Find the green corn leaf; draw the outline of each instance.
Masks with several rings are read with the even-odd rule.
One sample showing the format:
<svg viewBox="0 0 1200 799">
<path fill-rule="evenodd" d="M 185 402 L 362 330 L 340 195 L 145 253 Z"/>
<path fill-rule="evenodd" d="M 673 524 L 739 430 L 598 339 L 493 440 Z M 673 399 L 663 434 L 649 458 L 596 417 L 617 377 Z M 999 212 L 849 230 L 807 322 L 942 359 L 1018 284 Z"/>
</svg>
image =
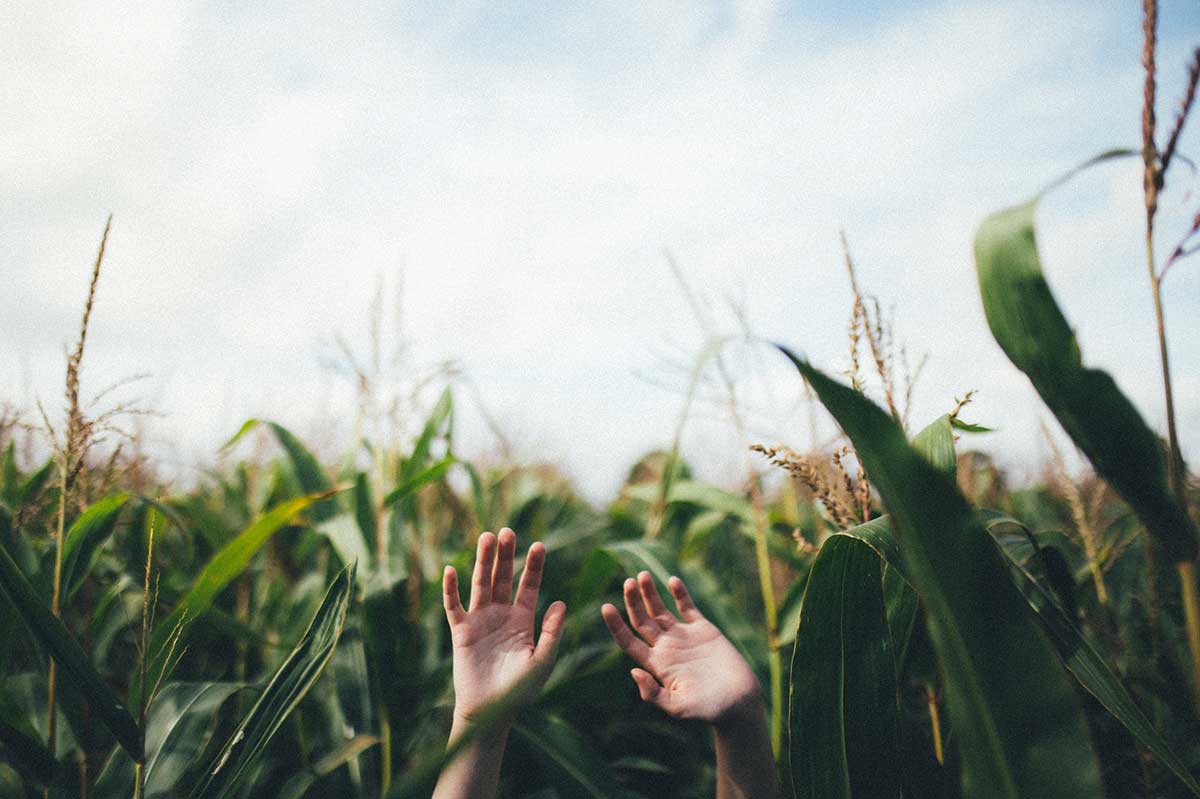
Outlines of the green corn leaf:
<svg viewBox="0 0 1200 799">
<path fill-rule="evenodd" d="M 221 449 L 228 449 L 234 445 L 251 430 L 260 425 L 264 424 L 270 428 L 287 455 L 301 489 L 307 494 L 315 494 L 332 491 L 334 487 L 318 460 L 293 433 L 278 423 L 257 419 L 249 419 Z M 323 500 L 315 505 L 311 512 L 314 519 L 320 521 L 332 516 L 338 510 L 334 500 Z"/>
<path fill-rule="evenodd" d="M 32 783 L 45 786 L 54 786 L 61 783 L 66 771 L 48 749 L 40 742 L 29 736 L 0 717 L 0 761 L 9 765 L 24 779 Z"/>
<path fill-rule="evenodd" d="M 1026 602 L 1011 581 L 1002 555 L 947 475 L 930 464 L 910 446 L 893 420 L 864 396 L 832 380 L 782 347 L 850 438 L 891 515 L 905 569 L 925 608 L 929 631 L 946 683 L 947 702 L 961 759 L 964 797 L 1094 797 L 1101 794 L 1100 767 L 1077 696 L 1049 641 L 1028 612 Z"/>
<path fill-rule="evenodd" d="M 405 499 L 427 484 L 434 482 L 442 477 L 458 460 L 452 456 L 447 455 L 440 461 L 403 479 L 397 487 L 386 495 L 383 501 L 385 507 L 390 506 Z"/>
<path fill-rule="evenodd" d="M 325 495 L 311 495 L 286 501 L 261 516 L 214 555 L 197 576 L 191 588 L 168 617 L 155 625 L 149 647 L 150 663 L 147 668 L 147 690 L 151 689 L 165 669 L 169 671 L 170 643 L 173 637 L 178 636 L 175 656 L 179 656 L 186 630 L 203 614 L 222 590 L 245 570 L 253 556 L 273 534 L 292 521 L 297 515 L 321 499 Z M 131 688 L 130 697 L 140 696 L 140 684 L 136 677 Z"/>
<path fill-rule="evenodd" d="M 378 516 L 372 495 L 370 483 L 368 476 L 365 472 L 358 472 L 355 477 L 353 493 L 354 515 L 367 552 L 374 560 L 376 553 L 376 541 L 378 521 Z"/>
<path fill-rule="evenodd" d="M 380 743 L 380 738 L 366 734 L 358 734 L 313 764 L 311 768 L 296 774 L 286 782 L 279 795 L 279 799 L 300 799 L 305 796 L 317 780 L 331 773 L 341 766 L 354 760 L 363 752 Z"/>
<path fill-rule="evenodd" d="M 62 553 L 62 583 L 69 598 L 94 565 L 99 549 L 112 533 L 120 513 L 131 497 L 126 493 L 117 493 L 104 498 L 92 504 L 75 520 L 65 535 Z"/>
<path fill-rule="evenodd" d="M 452 414 L 453 406 L 452 394 L 448 386 L 443 391 L 415 443 L 409 457 L 402 465 L 399 476 L 399 481 L 402 485 L 415 477 L 425 466 L 429 458 L 433 442 L 444 426 L 448 426 Z"/>
<path fill-rule="evenodd" d="M 953 423 L 950 415 L 944 415 L 935 420 L 915 436 L 911 445 L 933 465 L 953 478 L 956 476 L 957 466 L 954 443 Z"/>
<path fill-rule="evenodd" d="M 193 767 L 212 737 L 217 713 L 229 698 L 241 691 L 248 690 L 246 685 L 230 682 L 170 683 L 163 689 L 152 706 L 146 729 L 147 762 L 145 769 L 145 795 L 149 797 L 177 795 L 185 789 L 181 781 Z"/>
<path fill-rule="evenodd" d="M 1066 666 L 1084 688 L 1121 723 L 1132 736 L 1175 774 L 1195 796 L 1200 796 L 1200 785 L 1191 775 L 1187 767 L 1138 706 L 1120 679 L 1089 639 L 1062 609 L 1058 603 L 1053 589 L 1043 584 L 1031 567 L 1037 563 L 1037 546 L 1034 538 L 1019 521 L 995 512 L 986 515 L 986 525 L 1012 563 L 1014 578 Z M 1014 541 L 1006 544 L 1000 540 L 1006 535 L 1005 529 L 1014 527 L 1024 530 L 1031 547 L 1027 548 Z"/>
<path fill-rule="evenodd" d="M 354 593 L 356 567 L 352 564 L 338 574 L 330 586 L 321 605 L 306 632 L 288 657 L 275 673 L 259 698 L 222 749 L 212 767 L 194 787 L 191 795 L 196 799 L 209 799 L 230 795 L 257 760 L 272 737 L 311 688 L 332 656 L 344 626 L 347 610 Z"/>
<path fill-rule="evenodd" d="M 618 796 L 618 787 L 607 764 L 601 756 L 576 729 L 554 716 L 527 713 L 514 724 L 513 731 L 525 746 L 537 753 L 537 759 L 546 764 L 556 777 L 553 783 L 556 793 L 566 799 L 605 799 Z"/>
<path fill-rule="evenodd" d="M 88 701 L 92 711 L 111 731 L 118 741 L 135 759 L 140 757 L 142 749 L 142 733 L 132 715 L 93 666 L 88 656 L 59 618 L 53 615 L 22 573 L 5 548 L 0 547 L 0 586 L 33 636 L 44 646 L 48 654 L 55 659 L 64 677 L 74 681 L 76 687 Z"/>
<path fill-rule="evenodd" d="M 15 448 L 15 441 L 10 440 L 4 451 L 3 457 L 0 461 L 0 497 L 10 508 L 15 505 L 20 476 L 16 463 Z"/>
<path fill-rule="evenodd" d="M 244 684 L 229 682 L 173 682 L 164 687 L 149 708 L 146 721 L 144 783 L 143 795 L 149 799 L 165 799 L 185 794 L 187 789 L 184 780 L 205 765 L 198 760 L 208 746 L 219 723 L 218 713 L 227 700 L 239 692 L 252 690 Z M 123 752 L 116 752 L 96 777 L 95 796 L 124 796 L 133 794 L 134 764 Z"/>
<path fill-rule="evenodd" d="M 1095 468 L 1134 509 L 1140 519 L 1174 563 L 1197 558 L 1197 531 L 1186 511 L 1175 499 L 1167 487 L 1164 460 L 1158 439 L 1108 373 L 1083 366 L 1079 345 L 1045 280 L 1035 240 L 1034 215 L 1039 198 L 988 216 L 977 231 L 974 246 L 977 273 L 986 317 L 994 338 L 1009 358 L 1027 377 L 1078 448 L 1084 452 Z M 1110 153 L 1088 163 L 1093 163 L 1123 153 Z"/>
<path fill-rule="evenodd" d="M 804 595 L 791 666 L 789 712 L 791 772 L 794 796 L 818 799 L 861 796 L 897 798 L 901 795 L 897 684 L 882 590 L 882 562 L 877 553 L 858 538 L 836 534 L 827 539 L 814 562 Z"/>
</svg>

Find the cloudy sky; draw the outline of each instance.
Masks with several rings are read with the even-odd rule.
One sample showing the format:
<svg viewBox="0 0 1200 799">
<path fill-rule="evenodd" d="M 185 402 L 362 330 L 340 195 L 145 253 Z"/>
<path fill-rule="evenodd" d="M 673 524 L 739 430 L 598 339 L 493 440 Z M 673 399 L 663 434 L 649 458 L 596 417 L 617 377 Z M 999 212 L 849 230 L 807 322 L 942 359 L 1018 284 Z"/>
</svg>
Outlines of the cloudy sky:
<svg viewBox="0 0 1200 799">
<path fill-rule="evenodd" d="M 594 499 L 609 496 L 639 453 L 670 442 L 683 402 L 687 366 L 710 336 L 750 329 L 802 349 L 833 372 L 845 368 L 849 293 L 837 237 L 845 228 L 865 287 L 896 313 L 896 338 L 929 361 L 915 392 L 914 423 L 947 411 L 966 389 L 979 391 L 969 418 L 1001 429 L 975 442 L 1019 470 L 1044 457 L 1038 399 L 990 339 L 979 303 L 971 253 L 973 230 L 988 212 L 1026 198 L 1060 172 L 1103 148 L 1139 144 L 1140 40 L 1138 4 L 1014 2 L 854 4 L 830 3 L 256 3 L 4 4 L 0 136 L 0 400 L 59 407 L 65 347 L 73 337 L 104 218 L 115 215 L 83 377 L 88 395 L 134 373 L 151 375 L 125 392 L 158 410 L 144 433 L 166 462 L 181 469 L 209 459 L 246 416 L 276 418 L 321 447 L 335 449 L 355 417 L 354 383 L 329 365 L 338 335 L 368 360 L 372 298 L 384 287 L 383 349 L 406 345 L 405 359 L 383 370 L 380 393 L 406 391 L 438 362 L 453 361 L 466 379 L 460 390 L 462 448 L 473 452 L 495 447 L 478 404 L 500 424 L 518 456 L 562 464 Z M 1140 240 L 1140 172 L 1135 162 L 1099 167 L 1053 195 L 1041 209 L 1039 235 L 1051 282 L 1080 334 L 1086 361 L 1110 369 L 1155 426 L 1163 422 L 1150 298 Z M 754 438 L 806 446 L 813 437 L 796 378 L 761 349 L 728 352 Z M 1200 459 L 1200 263 L 1179 265 L 1165 288 L 1186 453 Z M 1160 117 L 1169 121 L 1200 26 L 1194 1 L 1162 2 Z M 707 477 L 731 482 L 744 466 L 744 451 L 716 405 L 701 405 L 685 436 L 688 455 Z M 1165 204 L 1163 250 L 1195 209 L 1182 168 Z M 670 252 L 705 310 L 702 325 L 667 263 Z M 1191 127 L 1184 150 L 1200 155 L 1198 124 Z"/>
</svg>

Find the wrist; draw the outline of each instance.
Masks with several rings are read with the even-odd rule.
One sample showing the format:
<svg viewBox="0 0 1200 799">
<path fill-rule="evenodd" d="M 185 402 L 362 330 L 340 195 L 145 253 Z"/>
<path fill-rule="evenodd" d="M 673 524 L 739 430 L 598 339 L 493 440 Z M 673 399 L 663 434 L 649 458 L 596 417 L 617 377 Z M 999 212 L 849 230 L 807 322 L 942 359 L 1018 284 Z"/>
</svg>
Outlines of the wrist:
<svg viewBox="0 0 1200 799">
<path fill-rule="evenodd" d="M 507 716 L 500 718 L 487 718 L 486 708 L 472 709 L 455 706 L 452 715 L 451 740 L 456 739 L 482 723 L 487 727 L 480 730 L 476 739 L 476 743 L 488 743 L 504 739 L 510 730 L 512 723 L 511 717 Z"/>
<path fill-rule="evenodd" d="M 732 733 L 741 734 L 748 730 L 753 729 L 765 724 L 765 713 L 759 688 L 755 685 L 753 689 L 744 693 L 712 721 L 714 727 L 719 734 Z"/>
</svg>

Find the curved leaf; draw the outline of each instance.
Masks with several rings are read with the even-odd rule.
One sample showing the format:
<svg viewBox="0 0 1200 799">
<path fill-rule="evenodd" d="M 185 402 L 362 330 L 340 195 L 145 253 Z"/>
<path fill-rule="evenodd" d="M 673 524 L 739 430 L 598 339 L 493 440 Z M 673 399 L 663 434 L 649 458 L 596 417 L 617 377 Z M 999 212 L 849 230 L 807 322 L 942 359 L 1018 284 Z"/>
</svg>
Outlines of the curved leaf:
<svg viewBox="0 0 1200 799">
<path fill-rule="evenodd" d="M 142 733 L 132 715 L 93 666 L 89 657 L 58 617 L 54 616 L 41 600 L 4 547 L 0 546 L 0 588 L 8 597 L 34 638 L 40 641 L 65 675 L 72 680 L 91 705 L 92 712 L 110 729 L 118 741 L 136 760 L 142 752 Z"/>
<path fill-rule="evenodd" d="M 72 594 L 94 565 L 99 548 L 111 534 L 120 513 L 130 498 L 130 494 L 122 492 L 110 495 L 90 505 L 72 524 L 64 538 L 62 557 L 63 568 L 62 581 L 68 596 Z"/>
<path fill-rule="evenodd" d="M 957 465 L 954 444 L 953 421 L 949 415 L 943 415 L 931 423 L 914 437 L 911 445 L 933 465 L 952 477 L 956 477 Z"/>
<path fill-rule="evenodd" d="M 212 768 L 193 789 L 192 796 L 197 798 L 220 797 L 228 795 L 259 757 L 268 742 L 315 682 L 331 657 L 343 629 L 347 610 L 354 592 L 355 568 L 353 564 L 340 572 L 331 584 L 321 605 L 304 635 L 292 652 L 275 673 L 260 697 L 222 749 Z"/>
<path fill-rule="evenodd" d="M 859 796 L 900 797 L 897 685 L 888 625 L 885 617 L 881 562 L 876 552 L 856 537 L 835 534 L 825 541 L 813 565 L 804 594 L 792 663 L 789 719 L 791 770 L 794 796 L 817 799 Z"/>
<path fill-rule="evenodd" d="M 1159 440 L 1107 372 L 1083 366 L 1078 342 L 1045 281 L 1034 235 L 1035 200 L 991 215 L 980 226 L 974 242 L 976 266 L 985 313 L 992 334 L 1007 356 L 1027 377 L 1078 448 L 1084 452 L 1097 471 L 1123 496 L 1174 562 L 1191 561 L 1197 557 L 1197 531 L 1187 513 L 1169 492 Z"/>
<path fill-rule="evenodd" d="M 1027 550 L 1015 545 L 1001 547 L 1013 564 L 1012 573 L 1066 666 L 1084 688 L 1123 725 L 1135 739 L 1149 750 L 1181 780 L 1195 796 L 1200 796 L 1200 784 L 1193 778 L 1185 764 L 1138 706 L 1120 679 L 1089 639 L 1056 603 L 1054 592 L 1042 585 L 1027 565 L 1036 561 L 1036 550 Z M 1000 514 L 988 514 L 987 528 L 995 537 L 1003 536 L 1005 527 L 1014 526 L 1024 529 L 1019 521 Z"/>
<path fill-rule="evenodd" d="M 947 702 L 962 762 L 964 797 L 1094 797 L 1101 793 L 1100 768 L 1077 696 L 1048 640 L 1029 615 L 1026 603 L 1007 575 L 1004 559 L 949 477 L 916 452 L 890 417 L 859 393 L 835 382 L 782 347 L 850 438 L 891 515 L 906 570 L 926 610 L 929 631 L 946 681 Z"/>
<path fill-rule="evenodd" d="M 205 749 L 212 735 L 218 710 L 234 694 L 248 688 L 244 684 L 228 682 L 179 682 L 169 684 L 160 692 L 152 706 L 146 724 L 146 740 L 145 793 L 147 797 L 176 795 L 184 789 L 181 780 Z"/>
</svg>

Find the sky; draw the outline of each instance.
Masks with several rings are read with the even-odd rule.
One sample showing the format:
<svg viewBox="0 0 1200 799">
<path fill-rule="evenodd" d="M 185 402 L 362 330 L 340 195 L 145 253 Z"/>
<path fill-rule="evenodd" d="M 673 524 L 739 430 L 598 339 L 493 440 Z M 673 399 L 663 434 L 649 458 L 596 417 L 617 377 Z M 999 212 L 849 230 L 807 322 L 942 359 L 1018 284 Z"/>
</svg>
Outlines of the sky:
<svg viewBox="0 0 1200 799">
<path fill-rule="evenodd" d="M 411 395 L 400 421 L 410 431 L 436 394 L 438 364 L 454 364 L 459 450 L 469 455 L 496 452 L 498 428 L 515 458 L 559 464 L 594 501 L 611 497 L 640 453 L 671 445 L 684 405 L 689 369 L 710 338 L 744 331 L 791 345 L 834 374 L 847 369 L 850 295 L 838 237 L 845 230 L 863 287 L 894 313 L 894 333 L 914 361 L 928 359 L 913 394 L 913 425 L 947 412 L 968 389 L 977 391 L 966 418 L 998 429 L 968 442 L 1028 478 L 1048 456 L 1039 423 L 1050 415 L 987 333 L 970 248 L 976 226 L 990 212 L 1026 199 L 1067 169 L 1104 148 L 1140 145 L 1140 10 L 1132 3 L 977 2 L 973 3 L 255 3 L 39 4 L 17 0 L 0 10 L 6 44 L 0 53 L 0 402 L 59 411 L 66 348 L 73 341 L 103 223 L 114 215 L 81 379 L 88 397 L 129 376 L 147 375 L 99 402 L 136 401 L 158 415 L 131 422 L 168 471 L 194 475 L 249 416 L 276 419 L 328 454 L 348 446 L 359 407 L 337 340 L 365 364 L 378 340 L 377 396 Z M 1135 161 L 1099 166 L 1047 197 L 1038 214 L 1038 237 L 1049 280 L 1080 338 L 1086 364 L 1109 369 L 1155 428 L 1163 429 L 1162 395 L 1141 231 L 1141 172 Z M 718 392 L 704 391 L 683 431 L 684 454 L 702 476 L 733 486 L 746 474 L 748 440 L 806 447 L 833 429 L 803 402 L 797 375 L 766 348 L 733 344 L 724 353 L 747 429 L 738 433 Z M 1184 456 L 1200 451 L 1200 264 L 1180 263 L 1164 286 Z M 1159 119 L 1169 125 L 1200 26 L 1194 2 L 1161 3 Z M 1195 179 L 1181 166 L 1163 201 L 1159 252 L 1173 245 L 1196 210 Z M 1195 119 L 1182 150 L 1200 152 Z"/>
</svg>

